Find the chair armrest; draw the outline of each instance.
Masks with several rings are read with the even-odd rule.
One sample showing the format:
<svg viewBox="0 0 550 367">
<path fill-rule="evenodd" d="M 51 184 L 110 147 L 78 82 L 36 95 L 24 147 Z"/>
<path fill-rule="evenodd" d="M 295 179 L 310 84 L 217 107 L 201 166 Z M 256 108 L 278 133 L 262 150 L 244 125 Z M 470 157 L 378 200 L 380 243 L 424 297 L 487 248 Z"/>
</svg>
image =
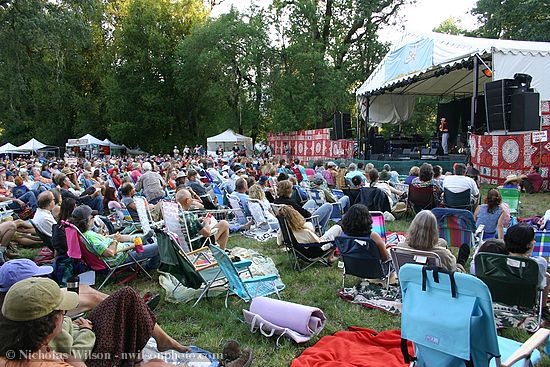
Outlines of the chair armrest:
<svg viewBox="0 0 550 367">
<path fill-rule="evenodd" d="M 218 266 L 218 263 L 216 262 L 215 262 L 202 266 L 198 266 L 195 270 L 198 272 L 208 269 L 212 267 Z"/>
<path fill-rule="evenodd" d="M 188 252 L 187 255 L 192 255 L 196 253 L 202 252 L 209 249 L 207 248 L 209 247 L 205 246 L 203 247 L 202 247 L 196 250 Z"/>
<path fill-rule="evenodd" d="M 293 246 L 298 247 L 321 247 L 326 244 L 331 243 L 333 243 L 333 241 L 327 241 L 325 242 L 314 243 L 304 244 L 296 244 Z"/>
<path fill-rule="evenodd" d="M 480 224 L 482 225 L 479 225 L 476 229 L 475 233 L 476 235 L 485 231 L 484 230 L 485 225 L 484 224 Z"/>
<path fill-rule="evenodd" d="M 269 274 L 271 275 L 257 276 L 252 278 L 246 279 L 242 279 L 243 283 L 252 283 L 266 281 L 278 280 L 278 275 L 273 274 Z"/>
<path fill-rule="evenodd" d="M 242 261 L 234 262 L 233 263 L 233 264 L 237 270 L 245 269 L 251 266 L 252 265 L 252 261 L 250 260 L 240 260 Z"/>
<path fill-rule="evenodd" d="M 501 367 L 510 367 L 520 360 L 527 358 L 531 355 L 534 349 L 543 344 L 547 342 L 548 338 L 550 335 L 550 329 L 541 328 L 534 334 L 513 353 L 505 362 L 501 363 Z"/>
</svg>

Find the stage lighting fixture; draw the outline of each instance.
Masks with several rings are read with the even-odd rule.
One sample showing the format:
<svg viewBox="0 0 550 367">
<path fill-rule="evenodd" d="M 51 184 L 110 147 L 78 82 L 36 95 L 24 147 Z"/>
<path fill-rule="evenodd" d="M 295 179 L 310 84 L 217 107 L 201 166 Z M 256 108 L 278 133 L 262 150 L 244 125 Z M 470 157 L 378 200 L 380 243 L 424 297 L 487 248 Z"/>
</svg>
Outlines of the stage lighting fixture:
<svg viewBox="0 0 550 367">
<path fill-rule="evenodd" d="M 485 76 L 490 78 L 490 76 L 491 78 L 493 74 L 491 70 L 489 69 L 485 69 L 482 71 Z"/>
</svg>

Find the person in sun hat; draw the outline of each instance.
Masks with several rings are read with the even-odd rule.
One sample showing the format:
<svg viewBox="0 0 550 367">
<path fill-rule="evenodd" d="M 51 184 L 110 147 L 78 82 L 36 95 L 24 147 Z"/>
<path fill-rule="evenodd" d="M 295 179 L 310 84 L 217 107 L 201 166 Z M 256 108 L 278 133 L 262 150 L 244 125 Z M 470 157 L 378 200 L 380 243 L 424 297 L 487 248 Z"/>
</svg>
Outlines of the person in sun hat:
<svg viewBox="0 0 550 367">
<path fill-rule="evenodd" d="M 514 174 L 512 174 L 507 176 L 504 183 L 503 188 L 509 188 L 520 189 L 521 177 L 518 176 Z"/>
</svg>

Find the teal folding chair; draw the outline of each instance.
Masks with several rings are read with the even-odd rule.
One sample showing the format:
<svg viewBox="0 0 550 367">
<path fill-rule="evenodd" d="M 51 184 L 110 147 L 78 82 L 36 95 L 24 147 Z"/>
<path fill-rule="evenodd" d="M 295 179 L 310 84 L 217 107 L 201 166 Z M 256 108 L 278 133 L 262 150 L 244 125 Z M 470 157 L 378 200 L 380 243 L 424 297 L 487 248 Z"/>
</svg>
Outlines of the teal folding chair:
<svg viewBox="0 0 550 367">
<path fill-rule="evenodd" d="M 231 292 L 246 302 L 249 302 L 256 297 L 267 296 L 275 294 L 279 297 L 279 292 L 284 289 L 284 284 L 280 283 L 278 274 L 272 274 L 261 276 L 255 276 L 245 280 L 241 278 L 237 269 L 225 251 L 214 245 L 208 244 L 210 250 L 226 278 L 228 282 L 228 289 L 226 295 L 225 303 L 226 309 L 228 306 L 228 297 Z"/>
</svg>

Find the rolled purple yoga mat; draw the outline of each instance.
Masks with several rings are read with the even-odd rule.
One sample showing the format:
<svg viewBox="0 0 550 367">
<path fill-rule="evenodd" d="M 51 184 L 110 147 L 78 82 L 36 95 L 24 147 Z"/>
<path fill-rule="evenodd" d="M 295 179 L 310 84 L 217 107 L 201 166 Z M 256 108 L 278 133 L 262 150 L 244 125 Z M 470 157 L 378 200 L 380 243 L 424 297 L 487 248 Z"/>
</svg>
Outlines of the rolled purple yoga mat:
<svg viewBox="0 0 550 367">
<path fill-rule="evenodd" d="M 323 328 L 326 318 L 323 312 L 318 308 L 298 304 L 265 297 L 254 298 L 250 306 L 250 312 L 260 316 L 265 320 L 282 328 L 287 328 L 303 335 L 310 336 L 318 332 Z"/>
</svg>

